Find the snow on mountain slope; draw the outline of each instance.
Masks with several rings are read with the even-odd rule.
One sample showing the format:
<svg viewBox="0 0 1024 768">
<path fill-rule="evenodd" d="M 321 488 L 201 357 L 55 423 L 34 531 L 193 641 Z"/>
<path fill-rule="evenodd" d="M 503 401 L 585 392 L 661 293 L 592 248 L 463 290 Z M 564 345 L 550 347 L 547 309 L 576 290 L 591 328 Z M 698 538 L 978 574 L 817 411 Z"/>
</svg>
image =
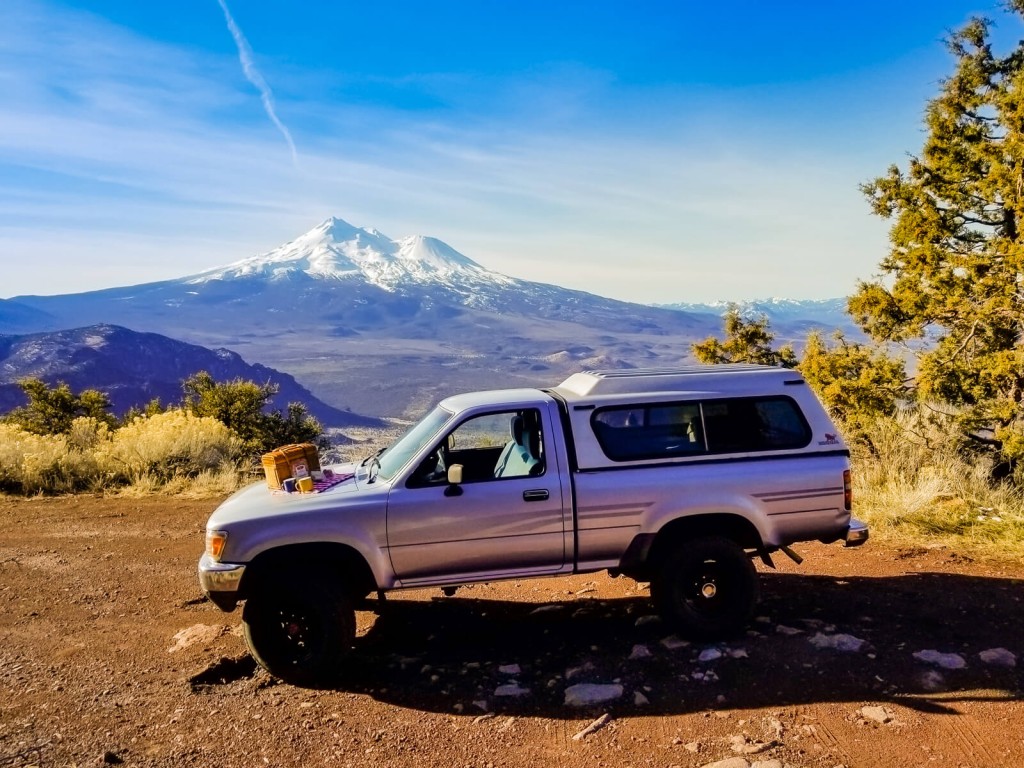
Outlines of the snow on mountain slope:
<svg viewBox="0 0 1024 768">
<path fill-rule="evenodd" d="M 252 257 L 183 279 L 187 284 L 200 285 L 213 281 L 252 277 L 280 280 L 303 274 L 311 278 L 337 280 L 361 279 L 384 290 L 395 291 L 399 286 L 440 284 L 456 290 L 513 285 L 515 280 L 486 269 L 441 241 L 431 237 L 414 236 L 395 241 L 372 229 L 358 228 L 333 216 L 294 240 L 264 254 Z"/>
</svg>

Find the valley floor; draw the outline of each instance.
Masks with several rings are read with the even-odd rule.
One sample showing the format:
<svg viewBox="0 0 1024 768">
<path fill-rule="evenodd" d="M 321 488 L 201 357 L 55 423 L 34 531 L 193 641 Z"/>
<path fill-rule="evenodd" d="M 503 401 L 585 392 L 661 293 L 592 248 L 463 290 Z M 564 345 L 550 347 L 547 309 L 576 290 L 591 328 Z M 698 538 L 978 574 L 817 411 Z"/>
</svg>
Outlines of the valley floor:
<svg viewBox="0 0 1024 768">
<path fill-rule="evenodd" d="M 764 571 L 761 615 L 743 637 L 713 646 L 685 644 L 651 617 L 645 585 L 601 575 L 480 585 L 444 598 L 438 590 L 393 595 L 382 614 L 359 613 L 360 633 L 349 673 L 334 687 L 314 691 L 281 684 L 256 668 L 246 654 L 239 632 L 240 611 L 226 615 L 201 598 L 195 575 L 205 520 L 216 502 L 167 498 L 119 499 L 82 496 L 53 499 L 0 499 L 0 766 L 128 765 L 493 767 L 506 766 L 703 766 L 730 758 L 730 766 L 1015 766 L 1023 764 L 1024 565 L 972 562 L 946 549 L 893 549 L 872 542 L 857 551 L 819 545 L 800 547 L 806 563 L 779 562 L 778 571 Z M 575 706 L 566 701 L 599 691 L 616 697 L 603 703 Z"/>
</svg>

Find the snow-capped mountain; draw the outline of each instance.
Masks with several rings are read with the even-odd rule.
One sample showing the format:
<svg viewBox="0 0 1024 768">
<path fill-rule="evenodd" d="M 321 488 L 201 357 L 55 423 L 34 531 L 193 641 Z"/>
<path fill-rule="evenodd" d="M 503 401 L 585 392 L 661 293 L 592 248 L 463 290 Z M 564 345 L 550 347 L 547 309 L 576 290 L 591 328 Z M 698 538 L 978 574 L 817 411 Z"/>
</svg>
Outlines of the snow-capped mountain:
<svg viewBox="0 0 1024 768">
<path fill-rule="evenodd" d="M 33 309 L 50 314 L 52 327 L 67 327 L 109 322 L 145 330 L 236 336 L 247 331 L 279 334 L 288 329 L 346 336 L 355 333 L 388 334 L 398 326 L 416 338 L 428 332 L 447 336 L 455 318 L 469 319 L 468 313 L 475 311 L 559 322 L 583 323 L 610 331 L 635 332 L 657 329 L 664 333 L 682 331 L 692 324 L 684 313 L 631 304 L 554 286 L 515 279 L 487 269 L 435 238 L 416 236 L 394 241 L 374 229 L 362 229 L 332 217 L 294 240 L 268 252 L 221 267 L 169 281 L 62 296 L 23 296 L 12 299 L 22 312 Z"/>
<path fill-rule="evenodd" d="M 427 287 L 442 286 L 472 298 L 474 288 L 505 287 L 514 285 L 514 280 L 486 269 L 436 238 L 417 235 L 394 241 L 374 229 L 357 228 L 340 219 L 332 217 L 298 238 L 265 254 L 251 257 L 223 267 L 206 271 L 185 280 L 190 285 L 200 285 L 211 281 L 258 277 L 273 280 L 289 280 L 300 274 L 315 279 L 346 281 L 362 281 L 390 292 L 416 285 Z"/>
</svg>

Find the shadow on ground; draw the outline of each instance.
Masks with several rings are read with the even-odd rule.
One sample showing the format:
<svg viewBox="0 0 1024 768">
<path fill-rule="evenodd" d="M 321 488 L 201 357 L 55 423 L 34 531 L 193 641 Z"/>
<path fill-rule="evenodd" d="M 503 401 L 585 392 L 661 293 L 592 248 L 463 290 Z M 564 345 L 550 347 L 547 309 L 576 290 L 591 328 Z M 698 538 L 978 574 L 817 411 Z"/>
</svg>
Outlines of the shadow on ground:
<svg viewBox="0 0 1024 768">
<path fill-rule="evenodd" d="M 1024 653 L 1024 581 L 937 573 L 922 573 L 889 578 L 840 578 L 783 574 L 763 575 L 760 614 L 747 633 L 723 643 L 673 647 L 672 632 L 654 619 L 648 599 L 637 597 L 534 603 L 437 596 L 429 600 L 389 600 L 369 631 L 358 639 L 347 670 L 331 689 L 364 694 L 400 707 L 441 712 L 496 712 L 521 716 L 570 717 L 579 712 L 565 706 L 566 688 L 582 683 L 622 685 L 622 696 L 600 707 L 615 714 L 680 714 L 703 710 L 795 705 L 831 701 L 895 701 L 928 712 L 948 711 L 955 701 L 1020 698 L 1022 687 L 1021 668 L 985 664 L 977 654 L 996 647 Z M 819 635 L 847 634 L 865 642 L 859 651 L 823 650 L 810 641 Z M 926 650 L 960 654 L 967 666 L 951 670 L 917 661 L 912 653 Z M 498 695 L 511 685 L 523 691 L 520 695 Z"/>
</svg>

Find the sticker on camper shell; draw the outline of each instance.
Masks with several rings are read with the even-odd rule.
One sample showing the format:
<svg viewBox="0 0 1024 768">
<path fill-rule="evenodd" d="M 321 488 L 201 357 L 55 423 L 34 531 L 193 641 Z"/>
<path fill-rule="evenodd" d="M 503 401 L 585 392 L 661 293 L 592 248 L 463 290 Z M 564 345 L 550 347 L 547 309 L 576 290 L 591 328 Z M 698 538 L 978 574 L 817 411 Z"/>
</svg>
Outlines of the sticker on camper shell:
<svg viewBox="0 0 1024 768">
<path fill-rule="evenodd" d="M 825 433 L 825 440 L 817 442 L 819 446 L 835 445 L 839 444 L 838 436 L 834 434 Z"/>
</svg>

